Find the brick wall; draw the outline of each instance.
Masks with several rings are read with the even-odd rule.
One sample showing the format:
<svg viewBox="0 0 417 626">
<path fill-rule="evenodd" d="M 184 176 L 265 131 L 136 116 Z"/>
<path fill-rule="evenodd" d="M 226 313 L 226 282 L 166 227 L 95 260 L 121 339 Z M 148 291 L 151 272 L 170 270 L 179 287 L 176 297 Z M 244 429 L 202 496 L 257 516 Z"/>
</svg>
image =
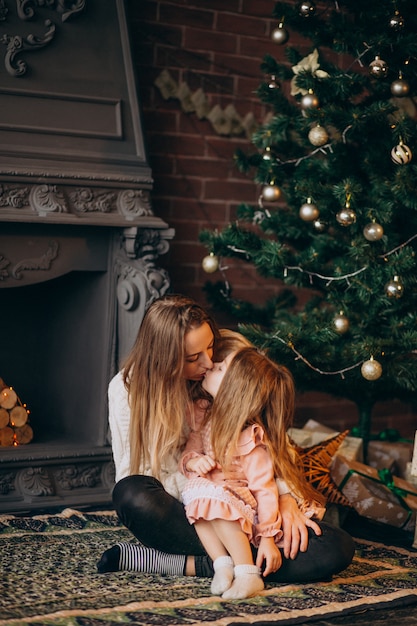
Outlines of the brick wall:
<svg viewBox="0 0 417 626">
<path fill-rule="evenodd" d="M 251 179 L 240 174 L 234 166 L 233 157 L 236 148 L 247 150 L 251 148 L 247 133 L 225 133 L 211 119 L 216 106 L 223 111 L 232 105 L 245 126 L 251 114 L 255 122 L 261 123 L 268 112 L 263 106 L 254 92 L 264 78 L 259 66 L 266 52 L 283 61 L 285 48 L 272 42 L 270 33 L 278 24 L 271 16 L 274 4 L 271 0 L 148 0 L 128 0 L 127 5 L 135 65 L 138 77 L 148 155 L 154 178 L 152 198 L 155 213 L 175 229 L 176 234 L 169 252 L 162 260 L 170 275 L 173 290 L 191 296 L 207 306 L 202 287 L 207 280 L 222 280 L 220 272 L 209 275 L 202 270 L 201 262 L 208 250 L 197 241 L 202 228 L 220 228 L 234 219 L 237 205 L 245 201 L 256 204 L 260 190 Z M 302 425 L 310 416 L 339 430 L 352 427 L 357 421 L 356 408 L 350 403 L 316 394 L 307 394 L 298 400 L 297 423 Z M 230 259 L 227 275 L 236 296 L 260 303 L 279 289 L 279 284 L 263 281 L 250 266 Z M 417 410 L 397 403 L 385 403 L 375 407 L 373 422 L 375 430 L 390 427 L 401 428 L 403 436 L 412 436 L 416 427 Z M 201 116 L 200 108 L 189 112 L 190 98 L 203 95 L 207 102 L 207 115 Z M 162 80 L 163 88 L 157 86 L 165 72 L 174 82 L 173 97 L 166 97 L 167 82 Z M 230 321 L 216 314 L 217 321 L 226 323 Z M 297 40 L 291 34 L 291 45 L 297 45 Z M 191 108 L 197 109 L 195 102 L 191 101 Z"/>
</svg>

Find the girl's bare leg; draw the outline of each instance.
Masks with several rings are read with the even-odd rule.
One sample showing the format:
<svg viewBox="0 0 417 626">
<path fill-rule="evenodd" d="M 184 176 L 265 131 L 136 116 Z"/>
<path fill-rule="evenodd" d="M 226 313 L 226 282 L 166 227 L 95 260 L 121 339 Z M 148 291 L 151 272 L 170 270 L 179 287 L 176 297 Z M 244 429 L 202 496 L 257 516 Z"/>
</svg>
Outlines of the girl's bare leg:
<svg viewBox="0 0 417 626">
<path fill-rule="evenodd" d="M 209 555 L 213 561 L 214 574 L 211 585 L 211 592 L 215 595 L 221 595 L 231 586 L 234 576 L 233 561 L 231 557 L 216 532 L 212 521 L 201 520 L 195 523 L 195 528 L 200 540 L 205 547 Z"/>
<path fill-rule="evenodd" d="M 232 584 L 221 596 L 226 599 L 240 599 L 249 597 L 255 595 L 264 589 L 264 583 L 258 567 L 254 563 L 250 543 L 246 534 L 243 532 L 239 523 L 217 519 L 212 521 L 213 527 L 218 538 L 229 552 L 234 562 L 234 580 Z"/>
</svg>

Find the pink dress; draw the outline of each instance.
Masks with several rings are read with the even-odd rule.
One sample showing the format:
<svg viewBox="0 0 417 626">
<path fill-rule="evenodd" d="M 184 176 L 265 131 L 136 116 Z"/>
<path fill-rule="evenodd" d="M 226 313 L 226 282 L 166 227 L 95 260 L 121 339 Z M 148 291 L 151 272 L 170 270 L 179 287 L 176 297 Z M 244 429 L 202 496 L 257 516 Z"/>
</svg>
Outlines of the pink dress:
<svg viewBox="0 0 417 626">
<path fill-rule="evenodd" d="M 213 456 L 210 440 L 210 424 L 191 433 L 180 462 L 180 469 L 189 479 L 183 492 L 182 497 L 187 517 L 191 524 L 201 520 L 221 519 L 239 521 L 242 529 L 256 548 L 262 536 L 273 537 L 277 544 L 282 536 L 277 484 L 275 480 L 272 462 L 268 451 L 264 442 L 264 430 L 258 425 L 250 425 L 240 435 L 237 449 L 230 467 L 226 471 L 215 469 L 203 477 L 186 470 L 186 464 L 192 458 L 206 454 Z"/>
</svg>

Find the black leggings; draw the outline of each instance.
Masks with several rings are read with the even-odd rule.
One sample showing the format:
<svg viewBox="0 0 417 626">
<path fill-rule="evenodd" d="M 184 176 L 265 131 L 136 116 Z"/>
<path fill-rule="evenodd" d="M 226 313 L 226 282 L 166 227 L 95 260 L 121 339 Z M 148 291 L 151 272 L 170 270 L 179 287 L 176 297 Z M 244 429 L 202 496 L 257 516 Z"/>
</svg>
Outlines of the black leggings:
<svg viewBox="0 0 417 626">
<path fill-rule="evenodd" d="M 166 492 L 162 484 L 155 478 L 142 475 L 133 475 L 123 479 L 116 484 L 113 491 L 113 501 L 115 509 L 121 521 L 142 544 L 163 552 L 194 556 L 207 555 L 193 526 L 187 520 L 183 504 Z M 323 533 L 317 537 L 309 527 L 309 542 L 307 552 L 299 552 L 295 560 L 283 558 L 283 563 L 280 569 L 265 579 L 270 582 L 311 582 L 330 579 L 333 575 L 343 570 L 351 563 L 354 553 L 354 544 L 350 535 L 341 529 L 318 521 Z"/>
</svg>

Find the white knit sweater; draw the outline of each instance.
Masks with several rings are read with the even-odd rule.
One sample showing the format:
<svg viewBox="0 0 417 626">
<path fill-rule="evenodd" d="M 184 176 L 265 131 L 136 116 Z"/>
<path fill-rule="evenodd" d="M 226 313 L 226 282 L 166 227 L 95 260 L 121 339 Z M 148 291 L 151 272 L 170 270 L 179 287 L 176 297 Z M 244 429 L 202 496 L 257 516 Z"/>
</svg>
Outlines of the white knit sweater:
<svg viewBox="0 0 417 626">
<path fill-rule="evenodd" d="M 109 422 L 113 455 L 116 472 L 116 482 L 130 475 L 130 443 L 129 436 L 130 410 L 127 391 L 124 385 L 122 372 L 119 372 L 111 381 L 108 388 L 109 412 Z M 179 454 L 168 459 L 161 471 L 161 481 L 166 491 L 179 500 L 187 479 L 183 475 L 178 469 Z M 142 473 L 147 475 L 151 475 L 151 468 L 146 468 Z"/>
</svg>

